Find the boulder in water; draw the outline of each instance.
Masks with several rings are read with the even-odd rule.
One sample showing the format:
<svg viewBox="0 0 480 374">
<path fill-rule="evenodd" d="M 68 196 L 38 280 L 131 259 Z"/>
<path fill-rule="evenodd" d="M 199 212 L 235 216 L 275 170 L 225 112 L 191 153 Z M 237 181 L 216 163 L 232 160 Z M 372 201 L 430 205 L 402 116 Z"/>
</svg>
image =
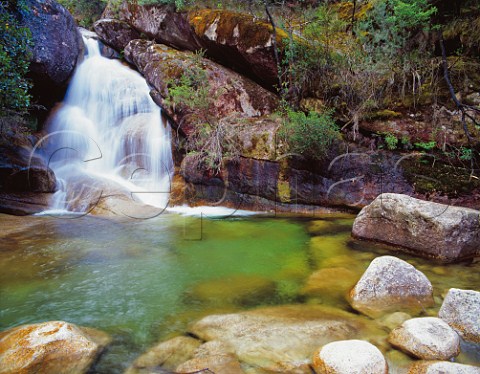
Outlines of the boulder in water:
<svg viewBox="0 0 480 374">
<path fill-rule="evenodd" d="M 380 351 L 377 347 L 365 341 L 359 340 L 345 340 L 330 343 L 325 345 L 314 354 L 313 362 L 313 366 L 317 374 L 388 374 L 388 369 L 387 362 Z"/>
<path fill-rule="evenodd" d="M 445 373 L 452 374 L 480 374 L 480 368 L 474 366 L 455 363 L 443 361 L 418 361 L 413 363 L 408 372 L 408 374 L 441 374 Z"/>
<path fill-rule="evenodd" d="M 362 313 L 372 317 L 377 317 L 388 312 L 404 310 L 411 313 L 417 313 L 421 311 L 426 307 L 433 305 L 433 288 L 430 282 L 425 275 L 406 262 L 393 256 L 382 256 L 373 260 L 365 272 L 350 293 L 349 300 L 352 307 Z"/>
<path fill-rule="evenodd" d="M 429 317 L 423 318 L 416 318 L 405 321 L 401 326 L 393 330 L 389 336 L 389 342 L 409 354 L 421 359 L 432 360 L 448 360 L 456 356 L 460 353 L 460 339 L 456 332 L 446 323 L 439 318 Z"/>
<path fill-rule="evenodd" d="M 95 31 L 102 41 L 113 48 L 118 51 L 122 51 L 130 41 L 136 39 L 140 39 L 140 33 L 134 29 L 127 23 L 119 20 L 111 19 L 100 19 L 94 23 L 93 27 Z"/>
<path fill-rule="evenodd" d="M 480 252 L 480 212 L 472 209 L 450 206 L 416 199 L 406 195 L 390 193 L 384 193 L 379 196 L 368 206 L 364 207 L 355 220 L 352 231 L 352 235 L 357 238 L 380 241 L 400 246 L 409 252 L 424 257 L 431 257 L 446 262 L 451 262 L 476 257 Z"/>
<path fill-rule="evenodd" d="M 86 373 L 102 350 L 110 341 L 109 336 L 101 331 L 77 326 L 66 322 L 57 321 L 18 326 L 0 333 L 0 372 L 4 374 L 25 373 L 54 373 L 58 374 L 77 373 Z"/>
<path fill-rule="evenodd" d="M 472 290 L 464 290 L 453 288 L 448 291 L 439 312 L 439 317 L 451 326 L 459 334 L 466 340 L 476 343 L 480 343 L 480 292 Z"/>
</svg>

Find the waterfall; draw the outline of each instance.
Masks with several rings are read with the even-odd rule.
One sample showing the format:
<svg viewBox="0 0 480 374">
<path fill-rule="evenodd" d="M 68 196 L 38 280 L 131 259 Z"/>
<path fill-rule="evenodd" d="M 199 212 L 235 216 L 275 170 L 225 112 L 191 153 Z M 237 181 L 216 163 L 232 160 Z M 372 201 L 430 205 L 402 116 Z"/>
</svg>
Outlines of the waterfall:
<svg viewBox="0 0 480 374">
<path fill-rule="evenodd" d="M 55 193 L 52 209 L 84 212 L 94 205 L 96 200 L 119 191 L 135 201 L 161 208 L 165 208 L 168 203 L 170 183 L 173 171 L 170 128 L 168 123 L 162 119 L 161 110 L 153 101 L 149 95 L 150 89 L 142 76 L 117 60 L 107 59 L 101 55 L 98 40 L 83 35 L 87 54 L 74 74 L 62 106 L 50 119 L 48 127 L 49 132 L 45 139 L 48 163 L 57 176 L 59 190 Z"/>
</svg>

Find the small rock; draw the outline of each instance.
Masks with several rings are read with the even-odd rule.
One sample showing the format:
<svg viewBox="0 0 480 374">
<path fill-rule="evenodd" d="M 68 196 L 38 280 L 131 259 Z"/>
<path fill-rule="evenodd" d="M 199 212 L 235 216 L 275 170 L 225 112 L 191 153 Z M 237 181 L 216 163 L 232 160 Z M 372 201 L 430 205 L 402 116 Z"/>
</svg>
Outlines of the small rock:
<svg viewBox="0 0 480 374">
<path fill-rule="evenodd" d="M 164 342 L 162 342 L 137 358 L 131 367 L 127 370 L 125 374 L 134 374 L 152 370 L 159 367 L 166 370 L 173 370 L 180 364 L 192 358 L 196 349 L 201 345 L 201 341 L 187 336 L 179 336 Z"/>
<path fill-rule="evenodd" d="M 448 360 L 453 357 L 457 356 L 460 352 L 460 339 L 457 333 L 446 323 L 439 318 L 431 317 L 416 318 L 405 321 L 401 326 L 393 330 L 389 336 L 389 342 L 394 346 L 421 359 L 432 360 Z"/>
<path fill-rule="evenodd" d="M 433 304 L 433 288 L 430 282 L 425 275 L 406 262 L 393 256 L 382 256 L 373 260 L 370 265 L 350 293 L 350 303 L 353 308 L 371 317 L 377 317 L 390 311 L 397 311 L 404 310 L 413 313 L 417 313 L 423 310 L 424 308 Z"/>
<path fill-rule="evenodd" d="M 480 292 L 469 290 L 464 290 L 453 288 L 448 291 L 439 312 L 439 317 L 446 322 L 466 340 L 476 343 L 480 343 Z"/>
<path fill-rule="evenodd" d="M 32 373 L 53 373 L 57 374 L 86 373 L 105 346 L 111 341 L 108 335 L 95 329 L 81 327 L 62 321 L 52 321 L 42 323 L 18 326 L 0 333 L 0 374 Z"/>
<path fill-rule="evenodd" d="M 416 361 L 410 368 L 408 374 L 480 374 L 480 368 L 474 366 L 455 363 L 448 362 L 444 361 Z"/>
<path fill-rule="evenodd" d="M 388 367 L 385 359 L 379 349 L 373 345 L 365 341 L 359 340 L 344 340 L 330 343 L 324 346 L 315 353 L 313 359 L 313 366 L 317 374 L 384 374 L 388 373 Z"/>
</svg>

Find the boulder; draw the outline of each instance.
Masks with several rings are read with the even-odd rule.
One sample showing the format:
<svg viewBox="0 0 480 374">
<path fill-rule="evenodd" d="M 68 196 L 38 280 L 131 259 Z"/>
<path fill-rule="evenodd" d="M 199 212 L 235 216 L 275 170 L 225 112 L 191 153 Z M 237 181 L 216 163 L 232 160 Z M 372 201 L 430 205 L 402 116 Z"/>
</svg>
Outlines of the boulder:
<svg viewBox="0 0 480 374">
<path fill-rule="evenodd" d="M 123 51 L 126 46 L 131 40 L 140 39 L 140 33 L 131 27 L 128 23 L 121 21 L 113 19 L 100 19 L 94 23 L 93 28 L 100 39 L 106 44 L 118 51 Z"/>
<path fill-rule="evenodd" d="M 439 317 L 447 323 L 461 336 L 466 340 L 476 343 L 480 343 L 480 292 L 471 290 L 464 290 L 453 288 L 448 291 L 439 312 Z"/>
<path fill-rule="evenodd" d="M 428 360 L 448 360 L 456 356 L 460 353 L 460 339 L 457 333 L 446 323 L 439 318 L 431 317 L 416 318 L 405 321 L 401 326 L 394 329 L 389 336 L 389 342 L 394 346 L 399 348 L 403 351 L 418 358 Z"/>
<path fill-rule="evenodd" d="M 374 240 L 396 245 L 415 255 L 434 258 L 444 262 L 451 262 L 476 257 L 480 252 L 480 212 L 475 210 L 419 200 L 405 195 L 389 193 L 384 193 L 377 197 L 372 203 L 361 210 L 354 222 L 352 233 L 355 238 Z"/>
<path fill-rule="evenodd" d="M 412 313 L 417 313 L 421 311 L 426 307 L 433 305 L 433 288 L 430 282 L 425 275 L 406 262 L 393 256 L 382 256 L 373 260 L 365 272 L 350 293 L 349 300 L 352 307 L 362 313 L 372 317 L 376 317 L 389 312 L 398 311 L 404 311 Z"/>
<path fill-rule="evenodd" d="M 104 348 L 111 340 L 106 333 L 92 329 L 81 327 L 63 321 L 53 321 L 42 323 L 18 326 L 0 333 L 0 374 L 29 373 L 86 373 Z"/>
<path fill-rule="evenodd" d="M 413 363 L 408 372 L 408 374 L 442 374 L 446 373 L 451 374 L 480 374 L 480 368 L 474 366 L 455 363 L 443 361 L 418 361 Z"/>
<path fill-rule="evenodd" d="M 378 348 L 368 342 L 360 340 L 344 340 L 327 344 L 314 353 L 313 364 L 314 369 L 317 374 L 388 374 L 388 366 L 384 357 Z"/>
<path fill-rule="evenodd" d="M 346 312 L 337 309 L 311 305 L 289 305 L 259 309 L 233 314 L 211 315 L 196 322 L 189 328 L 189 332 L 206 341 L 219 341 L 229 346 L 241 362 L 267 371 L 287 373 L 312 373 L 308 365 L 311 360 L 314 351 L 321 345 L 337 340 L 354 338 L 367 330 L 373 335 L 382 333 L 372 322 Z"/>
<path fill-rule="evenodd" d="M 25 0 L 25 10 L 19 11 L 18 16 L 22 25 L 27 27 L 31 30 L 32 40 L 32 54 L 30 68 L 30 76 L 33 81 L 33 93 L 38 99 L 40 103 L 50 107 L 56 101 L 62 98 L 66 88 L 66 84 L 73 72 L 83 49 L 83 43 L 72 16 L 65 8 L 53 0 Z"/>
<path fill-rule="evenodd" d="M 165 370 L 174 371 L 177 366 L 193 357 L 195 350 L 201 345 L 201 341 L 188 336 L 179 336 L 159 344 L 149 350 L 136 359 L 130 368 L 124 374 L 137 374 L 151 372 L 156 368 L 160 367 Z"/>
<path fill-rule="evenodd" d="M 209 60 L 196 55 L 190 52 L 182 52 L 144 40 L 134 40 L 128 44 L 125 50 L 125 58 L 136 66 L 153 88 L 152 97 L 166 112 L 175 122 L 180 129 L 187 137 L 194 134 L 199 123 L 203 125 L 208 118 L 213 118 L 217 121 L 235 117 L 236 119 L 258 117 L 272 113 L 278 106 L 278 98 L 270 92 L 246 78 L 223 67 Z M 183 76 L 187 76 L 193 72 L 198 72 L 205 81 L 199 82 L 207 91 L 205 98 L 199 98 L 208 101 L 196 107 L 189 103 L 173 103 L 168 101 L 168 87 L 173 81 L 177 81 Z"/>
</svg>

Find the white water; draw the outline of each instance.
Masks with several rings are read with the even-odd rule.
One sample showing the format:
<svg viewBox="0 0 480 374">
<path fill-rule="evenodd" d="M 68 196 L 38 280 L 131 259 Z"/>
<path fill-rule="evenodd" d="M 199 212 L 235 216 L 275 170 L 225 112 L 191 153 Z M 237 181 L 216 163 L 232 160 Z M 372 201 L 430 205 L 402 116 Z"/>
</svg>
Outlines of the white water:
<svg viewBox="0 0 480 374">
<path fill-rule="evenodd" d="M 160 108 L 154 103 L 149 94 L 150 89 L 141 75 L 117 61 L 101 57 L 98 41 L 84 36 L 87 52 L 84 60 L 76 70 L 62 107 L 57 111 L 50 122 L 49 133 L 44 140 L 48 145 L 48 164 L 54 171 L 59 182 L 59 191 L 54 195 L 53 211 L 69 211 L 84 212 L 91 208 L 99 198 L 109 194 L 120 192 L 136 201 L 165 209 L 168 203 L 170 185 L 173 169 L 170 128 L 162 119 Z"/>
</svg>

